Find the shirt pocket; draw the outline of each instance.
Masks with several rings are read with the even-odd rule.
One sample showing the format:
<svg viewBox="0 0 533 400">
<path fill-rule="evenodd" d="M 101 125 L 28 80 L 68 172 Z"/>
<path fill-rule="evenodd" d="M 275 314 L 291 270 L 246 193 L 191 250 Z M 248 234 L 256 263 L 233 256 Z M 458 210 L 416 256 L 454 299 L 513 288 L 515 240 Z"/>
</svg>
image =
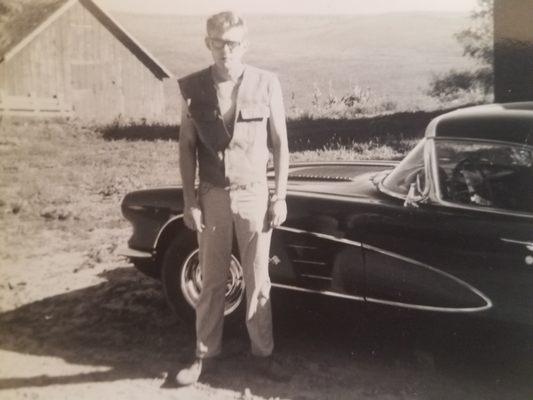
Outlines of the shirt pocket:
<svg viewBox="0 0 533 400">
<path fill-rule="evenodd" d="M 265 105 L 255 105 L 251 106 L 246 106 L 241 108 L 238 120 L 244 122 L 261 121 L 269 117 L 270 113 L 269 107 Z"/>
</svg>

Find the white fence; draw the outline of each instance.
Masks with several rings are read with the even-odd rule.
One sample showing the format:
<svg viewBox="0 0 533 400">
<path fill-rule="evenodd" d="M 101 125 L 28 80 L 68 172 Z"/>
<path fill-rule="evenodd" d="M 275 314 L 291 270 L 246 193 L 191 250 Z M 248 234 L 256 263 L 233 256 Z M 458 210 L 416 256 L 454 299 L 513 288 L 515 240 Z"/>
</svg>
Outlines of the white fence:
<svg viewBox="0 0 533 400">
<path fill-rule="evenodd" d="M 67 117 L 72 115 L 72 107 L 65 102 L 60 95 L 52 97 L 38 97 L 33 93 L 31 93 L 27 96 L 10 96 L 1 91 L 0 92 L 0 115 L 25 116 L 33 116 L 37 117 L 50 116 L 56 116 Z"/>
</svg>

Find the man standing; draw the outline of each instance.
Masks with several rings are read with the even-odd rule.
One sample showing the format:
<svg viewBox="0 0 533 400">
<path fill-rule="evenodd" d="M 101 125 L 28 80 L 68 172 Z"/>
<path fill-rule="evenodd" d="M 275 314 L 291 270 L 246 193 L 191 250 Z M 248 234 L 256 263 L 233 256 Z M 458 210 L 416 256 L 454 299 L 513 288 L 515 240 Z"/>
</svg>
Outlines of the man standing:
<svg viewBox="0 0 533 400">
<path fill-rule="evenodd" d="M 251 343 L 251 351 L 262 371 L 272 379 L 282 380 L 287 377 L 272 360 L 273 342 L 268 261 L 272 229 L 285 221 L 287 210 L 285 200 L 288 165 L 288 151 L 284 109 L 279 81 L 274 74 L 242 63 L 242 58 L 247 49 L 246 27 L 242 18 L 232 12 L 221 12 L 210 17 L 207 22 L 206 46 L 211 52 L 214 62 L 210 67 L 179 80 L 182 97 L 182 118 L 180 134 L 180 164 L 184 201 L 184 221 L 187 227 L 198 232 L 200 262 L 202 275 L 202 291 L 196 307 L 196 360 L 177 374 L 177 382 L 182 385 L 192 384 L 198 380 L 202 370 L 215 361 L 221 350 L 227 270 L 230 265 L 233 231 L 237 239 L 246 290 L 246 323 Z M 269 199 L 266 170 L 269 153 L 267 142 L 268 136 L 271 142 L 275 172 L 275 191 Z M 198 161 L 200 186 L 196 197 L 194 185 Z"/>
</svg>

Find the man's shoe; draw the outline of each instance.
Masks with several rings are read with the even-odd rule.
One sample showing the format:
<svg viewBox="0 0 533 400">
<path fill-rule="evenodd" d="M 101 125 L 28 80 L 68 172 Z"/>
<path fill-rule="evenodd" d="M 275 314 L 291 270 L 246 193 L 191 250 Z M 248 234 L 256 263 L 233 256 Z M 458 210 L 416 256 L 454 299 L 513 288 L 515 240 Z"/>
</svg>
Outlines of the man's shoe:
<svg viewBox="0 0 533 400">
<path fill-rule="evenodd" d="M 203 371 L 208 372 L 214 369 L 215 365 L 215 360 L 209 358 L 209 359 L 196 358 L 191 365 L 180 370 L 176 376 L 176 381 L 178 385 L 185 386 L 193 384 L 198 382 L 200 376 Z"/>
<path fill-rule="evenodd" d="M 271 356 L 265 357 L 254 357 L 256 362 L 257 370 L 267 378 L 274 381 L 279 382 L 287 382 L 291 380 L 292 376 L 282 365 Z"/>
</svg>

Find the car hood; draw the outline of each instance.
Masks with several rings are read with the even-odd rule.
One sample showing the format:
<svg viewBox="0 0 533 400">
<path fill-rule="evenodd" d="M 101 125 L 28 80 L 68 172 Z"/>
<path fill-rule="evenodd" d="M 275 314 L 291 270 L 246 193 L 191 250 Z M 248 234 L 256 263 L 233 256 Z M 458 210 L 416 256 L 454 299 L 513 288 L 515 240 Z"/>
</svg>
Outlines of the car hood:
<svg viewBox="0 0 533 400">
<path fill-rule="evenodd" d="M 301 194 L 316 194 L 367 198 L 376 196 L 376 188 L 371 179 L 380 172 L 392 169 L 398 162 L 376 161 L 361 162 L 299 163 L 291 164 L 289 171 L 288 192 L 296 195 Z M 124 211 L 129 208 L 149 208 L 161 211 L 165 210 L 171 214 L 180 213 L 182 208 L 181 186 L 172 186 L 133 191 L 127 194 L 123 200 L 122 207 Z M 274 170 L 269 170 L 269 185 L 273 187 Z"/>
<path fill-rule="evenodd" d="M 376 187 L 371 180 L 379 173 L 386 170 L 391 170 L 398 162 L 374 161 L 365 161 L 367 162 L 325 163 L 318 163 L 296 164 L 291 165 L 289 172 L 288 192 L 296 193 L 308 193 L 323 194 L 354 197 L 366 197 L 375 196 L 376 192 Z"/>
</svg>

